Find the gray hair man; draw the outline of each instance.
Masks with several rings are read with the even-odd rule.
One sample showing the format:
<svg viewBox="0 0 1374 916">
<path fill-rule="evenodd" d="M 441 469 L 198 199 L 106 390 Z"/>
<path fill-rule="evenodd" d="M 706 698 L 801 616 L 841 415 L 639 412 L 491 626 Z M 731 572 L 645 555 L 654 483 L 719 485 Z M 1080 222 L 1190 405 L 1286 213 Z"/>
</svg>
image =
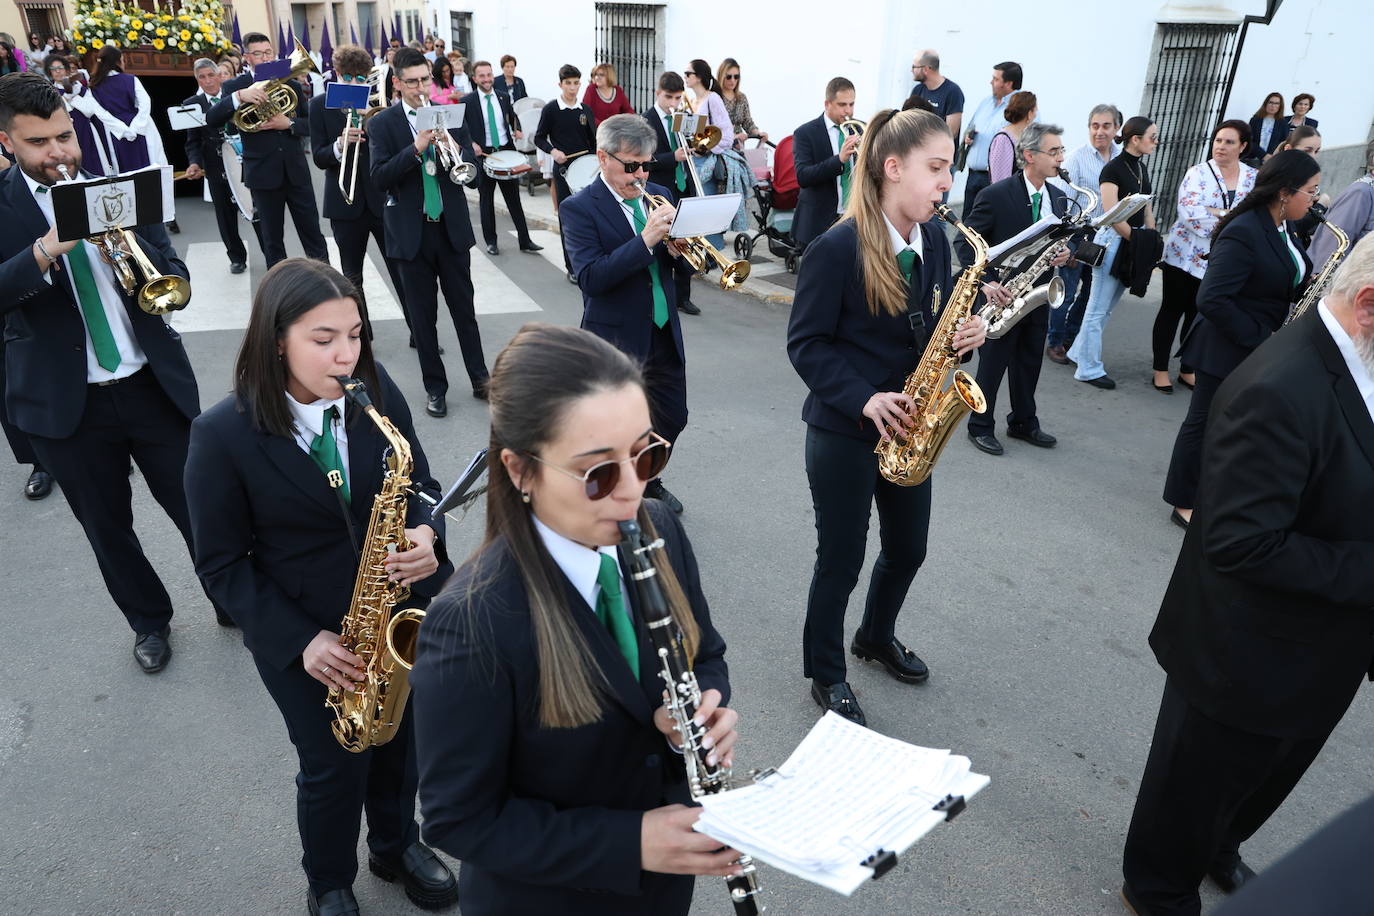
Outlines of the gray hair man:
<svg viewBox="0 0 1374 916">
<path fill-rule="evenodd" d="M 225 131 L 206 127 L 194 127 L 186 130 L 185 145 L 188 163 L 186 178 L 192 180 L 204 178 L 215 210 L 219 233 L 225 247 L 232 275 L 246 271 L 247 251 L 239 232 L 238 209 L 226 177 L 223 150 Z M 183 107 L 198 106 L 206 113 L 221 100 L 223 76 L 216 62 L 204 57 L 194 60 L 193 71 L 200 91 L 181 102 Z"/>
</svg>

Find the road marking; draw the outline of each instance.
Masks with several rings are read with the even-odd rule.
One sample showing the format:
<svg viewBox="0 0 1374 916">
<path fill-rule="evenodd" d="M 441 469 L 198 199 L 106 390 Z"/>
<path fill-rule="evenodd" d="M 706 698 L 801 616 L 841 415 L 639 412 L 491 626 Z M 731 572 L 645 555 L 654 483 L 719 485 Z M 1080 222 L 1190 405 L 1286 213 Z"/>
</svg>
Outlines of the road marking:
<svg viewBox="0 0 1374 916">
<path fill-rule="evenodd" d="M 562 274 L 567 273 L 563 255 L 561 237 L 559 233 L 546 230 L 530 229 L 530 237 L 533 242 L 542 246 L 543 250 L 537 253 Z M 508 234 L 517 240 L 515 251 L 520 258 L 528 258 L 527 254 L 518 251 L 518 235 L 515 230 L 507 230 Z"/>
</svg>

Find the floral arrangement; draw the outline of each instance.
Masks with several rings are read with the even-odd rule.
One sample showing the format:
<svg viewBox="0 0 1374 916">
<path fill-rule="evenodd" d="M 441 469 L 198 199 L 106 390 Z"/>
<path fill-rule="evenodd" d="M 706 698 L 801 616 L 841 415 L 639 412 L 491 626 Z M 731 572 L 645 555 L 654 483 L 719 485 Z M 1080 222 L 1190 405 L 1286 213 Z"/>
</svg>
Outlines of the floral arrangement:
<svg viewBox="0 0 1374 916">
<path fill-rule="evenodd" d="M 185 0 L 175 8 L 170 0 L 165 7 L 157 0 L 151 10 L 134 5 L 126 5 L 123 0 L 77 0 L 74 24 L 69 34 L 70 42 L 80 56 L 109 44 L 126 48 L 143 47 L 195 56 L 214 55 L 233 48 L 223 30 L 225 18 L 221 0 Z"/>
</svg>

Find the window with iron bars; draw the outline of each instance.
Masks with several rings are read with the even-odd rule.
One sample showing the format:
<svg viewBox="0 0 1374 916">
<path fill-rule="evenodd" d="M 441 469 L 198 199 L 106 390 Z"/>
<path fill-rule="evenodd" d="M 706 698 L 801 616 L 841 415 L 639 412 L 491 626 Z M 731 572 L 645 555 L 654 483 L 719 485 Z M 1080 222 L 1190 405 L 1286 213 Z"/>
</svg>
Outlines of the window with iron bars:
<svg viewBox="0 0 1374 916">
<path fill-rule="evenodd" d="M 451 41 L 450 50 L 456 50 L 463 56 L 469 56 L 472 48 L 473 16 L 472 12 L 450 12 L 450 19 Z"/>
<path fill-rule="evenodd" d="M 664 6 L 626 3 L 596 3 L 596 63 L 610 63 L 615 68 L 618 82 L 636 111 L 644 111 L 653 106 L 658 77 L 664 71 Z"/>
</svg>

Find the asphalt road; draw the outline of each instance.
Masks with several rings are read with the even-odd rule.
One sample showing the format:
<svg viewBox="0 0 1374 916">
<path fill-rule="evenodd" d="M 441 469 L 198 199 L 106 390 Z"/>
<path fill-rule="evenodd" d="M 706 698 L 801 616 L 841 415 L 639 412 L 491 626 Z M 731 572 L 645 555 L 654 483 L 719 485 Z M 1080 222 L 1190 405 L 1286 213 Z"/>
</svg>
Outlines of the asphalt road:
<svg viewBox="0 0 1374 916">
<path fill-rule="evenodd" d="M 898 634 L 930 664 L 934 675 L 925 686 L 902 686 L 868 663 L 851 666 L 851 679 L 874 728 L 907 741 L 964 753 L 993 780 L 962 816 L 913 847 L 890 874 L 847 899 L 764 867 L 760 870 L 770 912 L 780 914 L 1119 914 L 1120 853 L 1164 680 L 1145 642 L 1181 539 L 1160 496 L 1169 450 L 1188 401 L 1159 395 L 1149 385 L 1148 340 L 1157 297 L 1123 301 L 1107 330 L 1106 364 L 1121 387 L 1108 393 L 1072 381 L 1070 369 L 1046 363 L 1039 390 L 1041 422 L 1061 443 L 1048 451 L 1010 440 L 1001 459 L 978 454 L 960 433 L 950 444 L 935 476 L 930 552 L 899 621 Z M 0 465 L 3 558 L 0 628 L 9 673 L 0 688 L 0 911 L 16 914 L 302 913 L 305 893 L 295 821 L 293 748 L 236 632 L 219 628 L 197 585 L 182 541 L 136 475 L 134 509 L 139 536 L 176 602 L 172 664 L 157 677 L 143 675 L 130 657 L 132 636 L 103 588 L 90 550 L 60 493 L 33 504 L 20 495 L 28 468 Z M 686 320 L 691 419 L 665 479 L 682 501 L 715 618 L 726 639 L 741 730 L 740 769 L 782 763 L 818 716 L 801 675 L 800 635 L 814 546 L 812 511 L 802 461 L 802 390 L 783 352 L 787 307 L 697 286 L 703 316 Z M 1365 691 L 1291 799 L 1244 850 L 1252 866 L 1263 867 L 1373 789 L 1374 709 Z M 451 480 L 486 437 L 486 409 L 456 380 L 446 420 L 424 417 L 418 369 L 399 320 L 378 321 L 376 351 L 417 408 L 419 432 L 439 479 Z M 488 360 L 527 319 L 577 324 L 580 296 L 550 260 L 518 254 L 510 236 L 497 266 L 542 311 L 487 315 L 480 321 Z M 231 328 L 186 333 L 204 407 L 225 394 L 241 332 Z M 414 912 L 399 891 L 367 874 L 365 864 L 354 889 L 367 913 Z M 209 207 L 181 200 L 182 245 L 215 239 Z M 228 275 L 222 266 L 194 277 L 194 308 L 218 309 Z M 464 557 L 481 534 L 480 509 L 450 529 L 450 554 Z M 700 880 L 693 914 L 729 913 L 724 889 L 716 879 Z M 450 371 L 463 377 L 452 327 L 440 321 Z"/>
</svg>

